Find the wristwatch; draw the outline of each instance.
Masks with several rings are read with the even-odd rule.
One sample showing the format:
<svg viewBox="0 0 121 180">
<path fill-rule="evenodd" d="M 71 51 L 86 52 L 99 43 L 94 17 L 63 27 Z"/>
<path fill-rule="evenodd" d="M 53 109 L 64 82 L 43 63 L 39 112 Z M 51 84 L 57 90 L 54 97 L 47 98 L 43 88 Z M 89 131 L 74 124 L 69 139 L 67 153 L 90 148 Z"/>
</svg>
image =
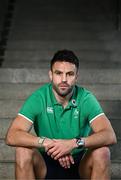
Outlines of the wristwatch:
<svg viewBox="0 0 121 180">
<path fill-rule="evenodd" d="M 44 137 L 39 137 L 38 141 L 39 147 L 43 147 L 44 140 L 47 138 Z"/>
<path fill-rule="evenodd" d="M 76 138 L 76 143 L 78 147 L 76 148 L 83 148 L 85 146 L 85 142 L 84 139 L 80 138 Z"/>
</svg>

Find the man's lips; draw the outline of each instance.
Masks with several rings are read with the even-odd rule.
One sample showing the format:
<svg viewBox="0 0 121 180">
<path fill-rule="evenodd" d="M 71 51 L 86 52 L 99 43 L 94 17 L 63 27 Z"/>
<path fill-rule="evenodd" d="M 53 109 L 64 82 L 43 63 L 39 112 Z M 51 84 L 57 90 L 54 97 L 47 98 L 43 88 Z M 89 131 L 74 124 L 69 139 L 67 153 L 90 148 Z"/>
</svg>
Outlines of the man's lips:
<svg viewBox="0 0 121 180">
<path fill-rule="evenodd" d="M 65 88 L 70 87 L 68 85 L 64 84 L 60 84 L 59 87 L 61 88 Z"/>
</svg>

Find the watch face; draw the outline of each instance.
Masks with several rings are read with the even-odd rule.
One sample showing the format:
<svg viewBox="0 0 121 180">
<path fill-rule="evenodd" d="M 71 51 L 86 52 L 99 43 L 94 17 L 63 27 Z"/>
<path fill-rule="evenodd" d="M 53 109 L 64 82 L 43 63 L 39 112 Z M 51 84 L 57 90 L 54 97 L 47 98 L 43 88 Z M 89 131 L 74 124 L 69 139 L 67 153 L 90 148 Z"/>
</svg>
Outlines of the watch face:
<svg viewBox="0 0 121 180">
<path fill-rule="evenodd" d="M 84 140 L 82 139 L 77 139 L 77 143 L 78 147 L 83 147 L 84 145 Z"/>
</svg>

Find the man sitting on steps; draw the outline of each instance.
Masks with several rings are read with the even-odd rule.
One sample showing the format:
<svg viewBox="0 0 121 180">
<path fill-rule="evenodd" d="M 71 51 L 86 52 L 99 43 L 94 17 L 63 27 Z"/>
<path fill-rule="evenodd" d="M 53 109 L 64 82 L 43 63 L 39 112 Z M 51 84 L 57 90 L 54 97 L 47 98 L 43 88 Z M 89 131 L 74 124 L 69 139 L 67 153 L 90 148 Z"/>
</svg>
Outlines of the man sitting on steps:
<svg viewBox="0 0 121 180">
<path fill-rule="evenodd" d="M 116 137 L 113 129 L 108 119 L 104 113 L 99 103 L 93 94 L 85 88 L 76 85 L 77 77 L 78 79 L 79 60 L 73 52 L 68 50 L 61 50 L 56 53 L 51 61 L 51 65 L 49 75 L 51 82 L 44 85 L 38 89 L 29 96 L 21 108 L 17 116 L 9 128 L 6 137 L 6 144 L 16 147 L 16 165 L 15 169 L 16 179 L 20 179 L 24 180 L 27 179 L 31 180 L 36 179 L 74 179 L 85 178 L 93 180 L 110 180 L 110 154 L 109 145 L 116 143 Z M 37 136 L 31 134 L 30 131 L 33 125 Z"/>
</svg>

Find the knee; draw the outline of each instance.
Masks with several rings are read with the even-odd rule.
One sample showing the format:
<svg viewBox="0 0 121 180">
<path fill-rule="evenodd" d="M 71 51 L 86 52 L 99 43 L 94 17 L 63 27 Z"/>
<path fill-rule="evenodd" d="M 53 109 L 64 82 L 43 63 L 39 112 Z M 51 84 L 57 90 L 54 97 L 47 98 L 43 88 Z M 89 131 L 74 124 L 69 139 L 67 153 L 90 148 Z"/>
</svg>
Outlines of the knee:
<svg viewBox="0 0 121 180">
<path fill-rule="evenodd" d="M 20 168 L 24 168 L 28 166 L 26 165 L 30 165 L 32 163 L 33 155 L 33 150 L 31 149 L 19 147 L 17 147 L 16 150 L 16 163 Z"/>
<path fill-rule="evenodd" d="M 110 163 L 110 151 L 108 147 L 101 147 L 103 148 L 99 148 L 93 151 L 92 155 L 93 157 L 93 161 L 103 166 L 103 167 L 109 165 Z"/>
</svg>

